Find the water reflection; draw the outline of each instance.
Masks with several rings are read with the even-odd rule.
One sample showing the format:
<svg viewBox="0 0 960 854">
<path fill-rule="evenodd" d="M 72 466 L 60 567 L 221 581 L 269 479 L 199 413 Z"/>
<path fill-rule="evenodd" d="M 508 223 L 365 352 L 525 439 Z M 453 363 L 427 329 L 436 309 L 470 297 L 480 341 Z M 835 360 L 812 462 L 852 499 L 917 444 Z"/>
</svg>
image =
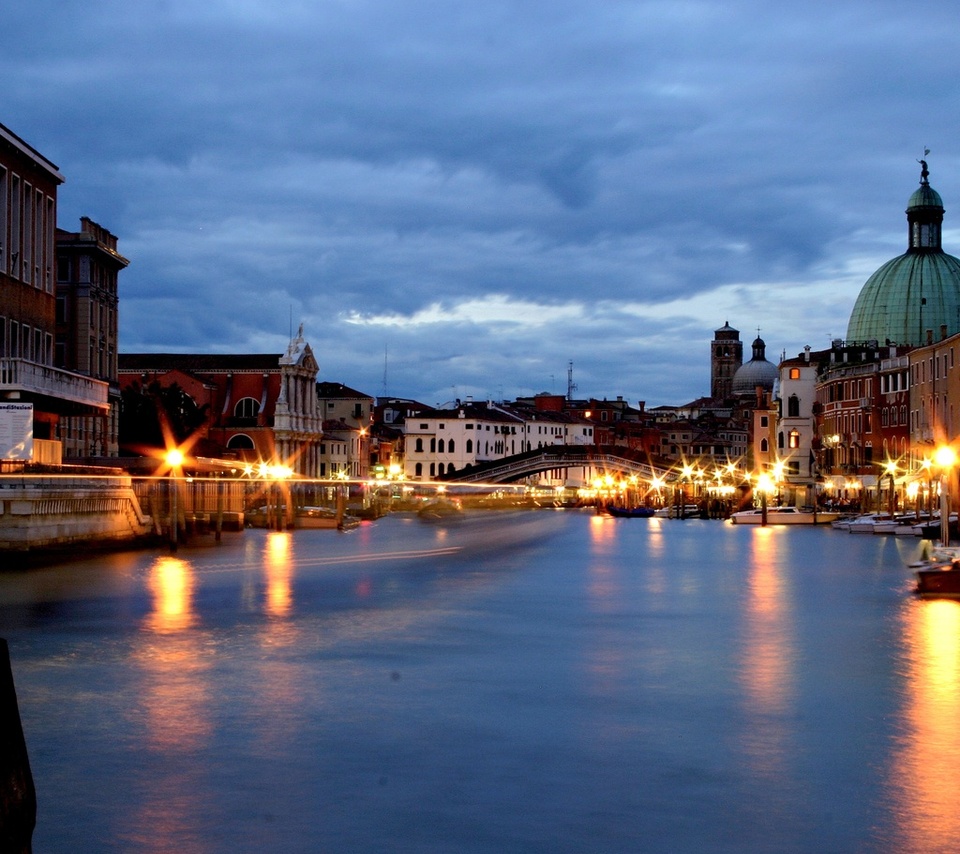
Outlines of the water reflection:
<svg viewBox="0 0 960 854">
<path fill-rule="evenodd" d="M 902 610 L 906 668 L 905 707 L 903 711 L 903 734 L 892 763 L 890 781 L 897 850 L 905 852 L 927 852 L 954 851 L 960 835 L 960 812 L 957 808 L 957 794 L 960 789 L 960 655 L 960 603 L 946 600 L 916 602 Z"/>
<path fill-rule="evenodd" d="M 266 610 L 269 616 L 276 617 L 285 617 L 289 615 L 292 605 L 290 550 L 291 550 L 291 536 L 289 532 L 271 532 L 266 542 L 265 568 L 267 584 Z"/>
<path fill-rule="evenodd" d="M 137 850 L 147 852 L 169 850 L 169 839 L 178 839 L 201 853 L 207 845 L 201 838 L 196 814 L 190 810 L 190 802 L 197 797 L 196 779 L 203 773 L 194 763 L 195 757 L 209 746 L 213 732 L 209 673 L 215 652 L 199 631 L 193 605 L 195 570 L 189 562 L 168 555 L 156 559 L 148 570 L 147 585 L 152 597 L 153 609 L 143 622 L 147 630 L 131 656 L 137 665 L 130 715 L 136 725 L 134 739 L 139 750 L 145 750 L 144 761 L 148 768 L 155 757 L 167 770 L 142 780 L 136 807 L 119 819 L 121 824 L 128 822 L 129 832 L 120 831 Z"/>
<path fill-rule="evenodd" d="M 747 729 L 742 738 L 748 761 L 754 771 L 765 776 L 776 777 L 782 774 L 788 749 L 789 732 L 786 723 L 794 698 L 794 679 L 793 666 L 796 654 L 791 633 L 791 612 L 785 580 L 776 560 L 777 532 L 770 528 L 761 527 L 751 530 L 744 618 L 744 631 L 739 673 L 743 684 Z"/>
<path fill-rule="evenodd" d="M 157 559 L 148 570 L 147 581 L 148 588 L 152 596 L 153 609 L 147 618 L 147 627 L 158 633 L 170 633 L 184 631 L 193 624 L 194 618 L 192 603 L 194 580 L 190 564 L 183 560 L 170 556 L 164 556 Z"/>
</svg>

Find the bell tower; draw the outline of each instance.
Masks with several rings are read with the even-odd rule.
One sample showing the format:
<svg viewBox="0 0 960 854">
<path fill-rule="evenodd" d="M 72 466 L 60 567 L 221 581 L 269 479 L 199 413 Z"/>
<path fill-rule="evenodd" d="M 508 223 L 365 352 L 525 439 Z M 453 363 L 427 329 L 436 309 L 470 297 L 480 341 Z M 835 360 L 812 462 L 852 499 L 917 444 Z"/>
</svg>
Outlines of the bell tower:
<svg viewBox="0 0 960 854">
<path fill-rule="evenodd" d="M 734 375 L 743 362 L 743 345 L 740 339 L 740 333 L 726 322 L 724 326 L 716 331 L 711 347 L 711 398 L 715 400 L 724 400 L 732 396 L 732 384 Z"/>
</svg>

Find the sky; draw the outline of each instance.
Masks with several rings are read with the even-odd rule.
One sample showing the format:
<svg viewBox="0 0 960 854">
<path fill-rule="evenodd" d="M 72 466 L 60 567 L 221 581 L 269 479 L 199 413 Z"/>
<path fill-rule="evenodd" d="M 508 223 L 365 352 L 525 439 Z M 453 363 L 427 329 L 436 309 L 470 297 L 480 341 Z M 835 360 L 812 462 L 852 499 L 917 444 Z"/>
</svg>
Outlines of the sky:
<svg viewBox="0 0 960 854">
<path fill-rule="evenodd" d="M 930 183 L 945 199 L 944 249 L 960 255 L 960 88 L 960 56 L 953 2 L 920 6 L 885 0 L 645 2 L 614 0 L 299 0 L 10 0 L 0 33 L 0 122 L 60 167 L 58 226 L 75 232 L 86 215 L 115 234 L 130 265 L 120 276 L 120 352 L 282 353 L 300 325 L 320 364 L 320 377 L 377 396 L 411 397 L 431 406 L 459 398 L 507 400 L 543 392 L 566 394 L 571 372 L 575 397 L 622 398 L 634 405 L 680 405 L 710 392 L 710 340 L 725 322 L 740 330 L 746 359 L 759 332 L 771 362 L 843 337 L 858 290 L 878 265 L 906 250 L 905 203 L 919 182 L 919 160 L 929 148 Z"/>
</svg>

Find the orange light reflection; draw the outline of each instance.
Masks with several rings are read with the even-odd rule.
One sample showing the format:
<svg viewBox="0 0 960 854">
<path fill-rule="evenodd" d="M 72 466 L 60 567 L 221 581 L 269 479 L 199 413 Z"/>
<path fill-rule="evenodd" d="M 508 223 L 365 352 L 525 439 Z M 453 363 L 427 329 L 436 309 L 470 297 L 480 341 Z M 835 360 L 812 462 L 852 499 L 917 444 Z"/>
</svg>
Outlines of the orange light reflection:
<svg viewBox="0 0 960 854">
<path fill-rule="evenodd" d="M 903 612 L 906 653 L 906 705 L 903 715 L 904 735 L 893 762 L 890 776 L 896 850 L 903 852 L 935 852 L 953 850 L 960 835 L 960 813 L 957 809 L 957 793 L 960 788 L 960 737 L 957 726 L 960 714 L 960 603 L 947 600 L 917 601 Z"/>
<path fill-rule="evenodd" d="M 291 571 L 290 553 L 291 535 L 287 532 L 271 532 L 267 538 L 265 567 L 267 586 L 266 610 L 269 615 L 275 617 L 285 617 L 290 613 L 292 606 Z"/>
<path fill-rule="evenodd" d="M 789 610 L 786 586 L 776 561 L 777 536 L 773 529 L 760 527 L 751 531 L 751 548 L 745 607 L 745 629 L 740 672 L 748 707 L 746 711 L 750 725 L 742 740 L 749 758 L 757 772 L 774 777 L 783 774 L 787 733 L 786 722 L 793 697 L 793 663 L 796 655 L 790 635 Z"/>
<path fill-rule="evenodd" d="M 158 633 L 173 633 L 188 629 L 193 623 L 192 601 L 194 581 L 190 565 L 186 562 L 171 556 L 165 556 L 157 559 L 149 571 L 148 586 L 153 598 L 153 611 L 147 616 L 147 627 Z"/>
</svg>

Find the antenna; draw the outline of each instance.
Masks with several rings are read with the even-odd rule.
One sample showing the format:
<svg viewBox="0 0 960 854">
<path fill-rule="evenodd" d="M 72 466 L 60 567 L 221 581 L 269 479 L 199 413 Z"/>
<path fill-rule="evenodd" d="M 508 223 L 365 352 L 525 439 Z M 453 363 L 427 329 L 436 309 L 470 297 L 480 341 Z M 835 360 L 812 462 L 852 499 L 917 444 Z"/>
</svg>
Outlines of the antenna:
<svg viewBox="0 0 960 854">
<path fill-rule="evenodd" d="M 579 388 L 573 381 L 573 362 L 571 359 L 568 363 L 567 400 L 569 401 L 573 401 L 573 393 Z"/>
<path fill-rule="evenodd" d="M 388 351 L 386 343 L 384 349 L 384 361 L 382 385 L 382 397 L 387 398 L 388 363 Z"/>
</svg>

